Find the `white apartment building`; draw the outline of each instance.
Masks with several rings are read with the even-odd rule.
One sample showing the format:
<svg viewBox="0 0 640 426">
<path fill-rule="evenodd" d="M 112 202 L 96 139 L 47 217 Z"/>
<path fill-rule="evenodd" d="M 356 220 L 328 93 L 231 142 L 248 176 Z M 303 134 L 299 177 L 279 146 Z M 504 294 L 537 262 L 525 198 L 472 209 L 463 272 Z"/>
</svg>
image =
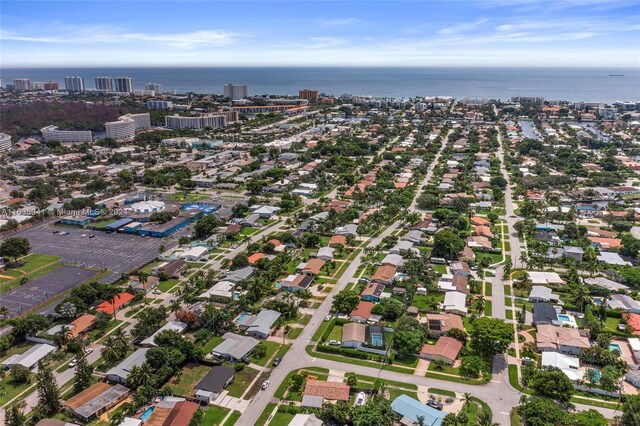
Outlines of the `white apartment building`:
<svg viewBox="0 0 640 426">
<path fill-rule="evenodd" d="M 12 148 L 11 137 L 10 135 L 2 133 L 0 133 L 0 152 L 4 152 L 8 151 Z"/>
<path fill-rule="evenodd" d="M 162 92 L 162 85 L 158 83 L 146 83 L 144 89 L 144 90 L 151 91 L 155 92 L 155 94 L 161 94 Z"/>
<path fill-rule="evenodd" d="M 172 129 L 181 129 L 185 128 L 196 129 L 203 129 L 209 127 L 216 129 L 225 127 L 228 124 L 224 115 L 213 115 L 209 114 L 195 117 L 188 117 L 176 115 L 170 116 L 165 116 L 165 126 Z"/>
<path fill-rule="evenodd" d="M 248 97 L 248 85 L 237 85 L 230 83 L 227 84 L 225 84 L 223 89 L 224 97 L 230 98 L 233 100 L 237 100 L 242 99 Z"/>
<path fill-rule="evenodd" d="M 105 123 L 106 131 L 106 137 L 118 140 L 125 140 L 132 139 L 137 131 L 149 129 L 151 126 L 149 113 L 142 113 L 138 114 L 129 114 L 119 117 L 117 121 Z"/>
<path fill-rule="evenodd" d="M 62 143 L 92 143 L 92 135 L 91 131 L 79 131 L 63 130 L 59 130 L 57 126 L 51 125 L 41 129 L 42 138 L 46 141 L 50 141 L 54 140 L 58 141 Z"/>
<path fill-rule="evenodd" d="M 68 76 L 64 78 L 65 83 L 65 87 L 67 91 L 72 92 L 83 92 L 85 89 L 84 78 L 77 76 Z"/>
<path fill-rule="evenodd" d="M 114 79 L 115 85 L 115 92 L 126 93 L 131 93 L 134 91 L 133 88 L 133 81 L 131 77 L 117 77 Z"/>
<path fill-rule="evenodd" d="M 23 78 L 18 78 L 20 79 L 15 79 L 13 80 L 14 90 L 19 91 L 29 91 L 31 86 L 31 83 L 29 79 Z"/>
<path fill-rule="evenodd" d="M 147 103 L 147 108 L 151 110 L 165 110 L 172 109 L 173 107 L 173 102 L 169 101 L 159 100 L 148 100 Z"/>
<path fill-rule="evenodd" d="M 95 86 L 96 90 L 103 92 L 113 92 L 113 79 L 110 77 L 103 76 L 101 77 L 96 77 L 95 80 Z"/>
</svg>

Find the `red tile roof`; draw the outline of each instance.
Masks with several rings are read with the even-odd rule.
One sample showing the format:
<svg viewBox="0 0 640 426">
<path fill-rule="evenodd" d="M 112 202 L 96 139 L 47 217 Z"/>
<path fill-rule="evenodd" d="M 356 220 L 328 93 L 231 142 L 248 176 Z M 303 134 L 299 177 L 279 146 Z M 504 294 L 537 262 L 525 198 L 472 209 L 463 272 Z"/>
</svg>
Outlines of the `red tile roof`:
<svg viewBox="0 0 640 426">
<path fill-rule="evenodd" d="M 328 382 L 316 380 L 308 380 L 305 387 L 304 395 L 319 396 L 329 400 L 338 400 L 347 401 L 349 398 L 350 387 L 344 383 L 334 382 Z"/>
<path fill-rule="evenodd" d="M 129 293 L 120 293 L 115 296 L 113 305 L 110 301 L 106 301 L 97 306 L 96 310 L 102 312 L 113 315 L 112 314 L 133 299 L 135 297 Z"/>
</svg>

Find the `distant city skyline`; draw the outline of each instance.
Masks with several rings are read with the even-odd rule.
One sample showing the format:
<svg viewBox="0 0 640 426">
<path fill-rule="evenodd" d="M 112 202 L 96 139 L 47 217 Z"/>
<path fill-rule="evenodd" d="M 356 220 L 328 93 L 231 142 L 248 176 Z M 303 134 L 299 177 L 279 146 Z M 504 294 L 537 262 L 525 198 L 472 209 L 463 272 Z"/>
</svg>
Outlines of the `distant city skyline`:
<svg viewBox="0 0 640 426">
<path fill-rule="evenodd" d="M 133 66 L 452 66 L 609 67 L 640 67 L 640 10 L 634 2 L 611 0 L 520 1 L 487 0 L 481 1 L 415 2 L 126 2 L 127 8 L 105 7 L 106 2 L 70 2 L 2 1 L 0 40 L 3 52 L 2 67 Z"/>
</svg>

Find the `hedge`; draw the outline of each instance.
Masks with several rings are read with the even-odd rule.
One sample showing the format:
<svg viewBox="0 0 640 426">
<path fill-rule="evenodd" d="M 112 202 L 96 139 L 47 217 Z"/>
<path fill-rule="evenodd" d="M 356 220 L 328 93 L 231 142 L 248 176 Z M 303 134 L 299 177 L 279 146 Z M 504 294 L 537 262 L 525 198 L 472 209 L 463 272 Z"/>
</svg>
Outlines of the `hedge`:
<svg viewBox="0 0 640 426">
<path fill-rule="evenodd" d="M 382 362 L 386 359 L 383 357 L 357 350 L 348 348 L 344 348 L 326 345 L 319 344 L 316 348 L 317 351 L 322 352 L 341 355 L 361 359 L 368 360 L 372 360 Z"/>
</svg>

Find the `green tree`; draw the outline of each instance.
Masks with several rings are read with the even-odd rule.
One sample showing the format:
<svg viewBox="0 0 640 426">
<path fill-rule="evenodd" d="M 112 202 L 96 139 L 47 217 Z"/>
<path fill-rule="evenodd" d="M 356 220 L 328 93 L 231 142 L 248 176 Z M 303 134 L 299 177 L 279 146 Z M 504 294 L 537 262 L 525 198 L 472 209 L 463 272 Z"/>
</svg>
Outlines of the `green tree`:
<svg viewBox="0 0 640 426">
<path fill-rule="evenodd" d="M 49 416 L 56 414 L 62 407 L 58 386 L 51 370 L 44 362 L 40 361 L 38 364 L 38 371 L 36 375 L 38 398 L 38 405 L 39 409 L 44 415 Z"/>
<path fill-rule="evenodd" d="M 16 384 L 25 384 L 31 382 L 31 373 L 29 369 L 19 364 L 17 364 L 13 366 L 12 365 L 9 375 L 11 381 Z"/>
<path fill-rule="evenodd" d="M 448 229 L 446 229 L 436 233 L 434 237 L 434 244 L 432 252 L 432 257 L 440 257 L 451 260 L 457 258 L 457 254 L 465 248 L 465 241 L 456 233 Z"/>
<path fill-rule="evenodd" d="M 81 346 L 76 354 L 76 363 L 74 389 L 75 393 L 78 393 L 90 386 L 92 381 L 93 367 L 88 363 L 84 349 L 84 346 Z"/>
<path fill-rule="evenodd" d="M 519 415 L 526 421 L 527 426 L 539 426 L 562 425 L 566 425 L 568 414 L 563 410 L 553 401 L 547 398 L 535 397 L 536 396 L 525 399 L 527 400 L 518 408 Z"/>
<path fill-rule="evenodd" d="M 11 237 L 4 240 L 0 246 L 0 255 L 13 258 L 16 263 L 18 258 L 27 255 L 29 252 L 31 247 L 29 242 L 26 238 L 18 237 Z"/>
<path fill-rule="evenodd" d="M 25 426 L 27 423 L 27 419 L 23 411 L 26 404 L 23 400 L 21 402 L 13 404 L 6 409 L 5 414 L 5 426 Z"/>
<path fill-rule="evenodd" d="M 360 299 L 359 295 L 355 291 L 349 290 L 342 290 L 335 295 L 332 304 L 334 311 L 338 313 L 350 313 L 360 303 Z"/>
<path fill-rule="evenodd" d="M 529 384 L 535 395 L 542 397 L 551 399 L 560 402 L 565 403 L 569 402 L 574 392 L 573 386 L 569 378 L 559 369 L 555 367 L 544 367 L 536 372 L 533 376 Z"/>
<path fill-rule="evenodd" d="M 514 329 L 512 325 L 506 324 L 503 320 L 486 317 L 480 317 L 475 320 L 473 324 L 473 329 L 471 333 L 471 347 L 487 360 L 495 355 L 504 353 L 509 345 L 514 339 Z"/>
<path fill-rule="evenodd" d="M 626 395 L 622 408 L 623 414 L 621 417 L 621 424 L 625 426 L 640 426 L 640 393 L 635 395 Z"/>
</svg>

